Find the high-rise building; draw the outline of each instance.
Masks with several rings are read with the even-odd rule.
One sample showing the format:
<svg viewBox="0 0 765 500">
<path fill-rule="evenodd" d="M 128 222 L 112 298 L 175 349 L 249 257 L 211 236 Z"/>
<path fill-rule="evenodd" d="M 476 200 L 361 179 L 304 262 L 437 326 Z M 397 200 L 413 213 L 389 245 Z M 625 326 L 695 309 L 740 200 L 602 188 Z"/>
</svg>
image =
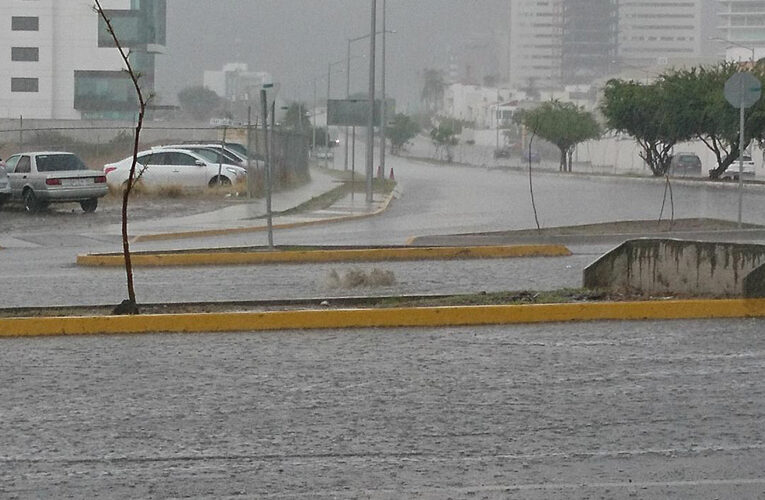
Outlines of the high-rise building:
<svg viewBox="0 0 765 500">
<path fill-rule="evenodd" d="M 619 5 L 619 62 L 624 65 L 641 67 L 654 66 L 663 66 L 687 62 L 701 57 L 702 37 L 701 29 L 702 21 L 701 11 L 702 0 L 668 1 L 650 1 L 620 0 Z"/>
<path fill-rule="evenodd" d="M 94 10 L 92 0 L 0 0 L 0 47 L 10 48 L 2 57 L 8 58 L 0 66 L 4 68 L 0 76 L 0 116 L 51 119 L 111 119 L 132 118 L 137 108 L 135 93 L 128 75 L 123 70 L 123 64 L 104 22 Z M 130 51 L 131 65 L 142 75 L 140 83 L 147 94 L 154 89 L 155 55 L 165 43 L 165 29 L 166 17 L 165 0 L 102 0 L 102 4 L 115 29 L 121 44 Z"/>
<path fill-rule="evenodd" d="M 616 62 L 618 43 L 618 0 L 563 0 L 563 19 L 561 66 L 561 79 L 564 84 L 587 84 L 612 72 Z"/>
<path fill-rule="evenodd" d="M 510 54 L 509 76 L 511 85 L 517 88 L 524 88 L 533 92 L 538 89 L 559 87 L 561 79 L 562 24 L 563 0 L 515 0 L 511 5 Z"/>
<path fill-rule="evenodd" d="M 642 1 L 634 0 L 517 0 L 512 3 L 511 20 L 509 81 L 516 88 L 553 88 L 568 84 L 588 83 L 613 72 L 621 66 L 643 68 L 699 61 L 702 54 L 702 3 L 709 0 Z M 722 3 L 739 3 L 731 1 Z"/>
<path fill-rule="evenodd" d="M 729 45 L 726 56 L 730 59 L 739 59 L 746 60 L 753 56 L 753 52 L 757 52 L 755 57 L 760 58 L 765 54 L 765 1 L 759 0 L 720 0 L 719 14 L 720 22 L 718 29 L 721 40 L 725 40 Z"/>
</svg>

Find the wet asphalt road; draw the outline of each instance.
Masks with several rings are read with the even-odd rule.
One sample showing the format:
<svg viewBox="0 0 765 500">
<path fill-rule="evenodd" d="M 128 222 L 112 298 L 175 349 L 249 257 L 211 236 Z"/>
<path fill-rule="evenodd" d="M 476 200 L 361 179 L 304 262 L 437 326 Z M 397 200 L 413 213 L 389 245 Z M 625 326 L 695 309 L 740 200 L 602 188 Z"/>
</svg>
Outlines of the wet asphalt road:
<svg viewBox="0 0 765 500">
<path fill-rule="evenodd" d="M 440 498 L 492 498 L 555 499 L 588 498 L 765 499 L 765 381 L 765 338 L 761 321 L 626 322 L 445 329 L 341 331 L 23 339 L 4 339 L 0 357 L 4 380 L 0 387 L 0 495 L 4 498 Z"/>
<path fill-rule="evenodd" d="M 763 441 L 765 342 L 761 320 L 561 324 L 463 329 L 378 330 L 181 336 L 165 335 L 3 340 L 0 355 L 0 497 L 244 498 L 765 498 L 765 445 Z M 403 293 L 441 293 L 580 286 L 582 268 L 608 247 L 579 246 L 569 258 L 343 265 L 257 266 L 137 270 L 139 302 L 246 299 Z M 395 168 L 405 193 L 385 214 L 365 221 L 276 232 L 276 244 L 342 243 L 346 244 L 403 243 L 409 236 L 534 227 L 526 180 L 520 173 L 403 164 Z M 118 303 L 125 296 L 122 270 L 78 269 L 73 260 L 80 251 L 117 251 L 119 242 L 92 227 L 73 230 L 63 221 L 59 227 L 13 233 L 17 245 L 0 251 L 0 302 L 5 306 Z M 664 187 L 654 182 L 539 176 L 537 205 L 543 226 L 657 217 Z M 724 187 L 675 187 L 676 217 L 736 217 L 736 197 Z M 332 289 L 326 279 L 333 268 L 341 272 L 351 267 L 393 270 L 396 285 L 372 289 Z M 181 243 L 190 246 L 265 244 L 263 233 Z M 765 196 L 752 193 L 744 220 L 763 223 Z M 177 247 L 177 241 L 135 246 L 139 249 Z"/>
<path fill-rule="evenodd" d="M 152 270 L 139 269 L 136 273 L 139 302 L 271 298 L 406 293 L 437 293 L 556 288 L 580 286 L 582 269 L 611 245 L 572 248 L 576 255 L 566 259 L 507 259 L 480 262 L 392 263 L 357 266 L 367 270 L 377 266 L 393 272 L 399 284 L 386 289 L 331 290 L 326 288 L 326 278 L 333 268 L 343 273 L 349 266 L 299 266 L 203 268 Z M 434 166 L 392 158 L 404 194 L 385 213 L 372 218 L 345 223 L 275 231 L 275 244 L 403 244 L 410 236 L 529 228 L 535 226 L 528 193 L 528 179 L 520 172 L 492 171 L 480 168 Z M 125 297 L 124 276 L 120 270 L 81 269 L 74 265 L 77 253 L 121 250 L 118 238 L 104 234 L 98 227 L 68 227 L 64 216 L 59 226 L 37 231 L 32 223 L 28 229 L 3 236 L 15 243 L 0 252 L 0 303 L 7 306 L 118 303 Z M 541 174 L 534 181 L 538 213 L 542 227 L 620 220 L 659 218 L 665 185 L 652 179 L 581 177 Z M 726 185 L 702 186 L 677 183 L 673 189 L 676 217 L 710 217 L 736 220 L 737 194 Z M 135 244 L 134 250 L 266 244 L 266 233 L 250 233 L 223 237 Z M 762 223 L 765 212 L 765 188 L 748 189 L 744 214 L 747 222 Z"/>
</svg>

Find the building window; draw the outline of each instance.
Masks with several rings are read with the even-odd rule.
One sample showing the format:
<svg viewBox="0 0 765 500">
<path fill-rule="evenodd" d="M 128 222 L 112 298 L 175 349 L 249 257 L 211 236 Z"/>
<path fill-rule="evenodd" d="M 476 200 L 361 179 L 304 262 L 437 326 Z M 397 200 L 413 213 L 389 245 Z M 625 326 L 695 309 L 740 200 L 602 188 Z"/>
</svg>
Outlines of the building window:
<svg viewBox="0 0 765 500">
<path fill-rule="evenodd" d="M 137 110 L 137 101 L 134 88 L 131 79 L 126 73 L 119 71 L 77 71 L 73 72 L 75 78 L 74 101 L 74 108 L 82 112 L 107 111 L 127 111 L 132 112 Z"/>
<path fill-rule="evenodd" d="M 35 47 L 12 47 L 11 52 L 11 61 L 25 61 L 34 62 L 39 61 L 39 48 Z"/>
<path fill-rule="evenodd" d="M 31 17 L 13 16 L 11 19 L 11 31 L 39 31 L 39 17 Z"/>
<path fill-rule="evenodd" d="M 36 78 L 11 78 L 11 92 L 39 92 L 39 80 Z"/>
</svg>

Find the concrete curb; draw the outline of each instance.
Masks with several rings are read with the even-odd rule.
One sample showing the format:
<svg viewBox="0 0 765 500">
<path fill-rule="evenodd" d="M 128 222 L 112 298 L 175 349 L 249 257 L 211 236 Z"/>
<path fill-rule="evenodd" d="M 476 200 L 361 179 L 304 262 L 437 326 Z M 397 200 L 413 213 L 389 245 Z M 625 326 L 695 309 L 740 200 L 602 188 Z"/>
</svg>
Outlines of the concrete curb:
<svg viewBox="0 0 765 500">
<path fill-rule="evenodd" d="M 475 326 L 606 320 L 657 320 L 680 319 L 743 318 L 765 317 L 765 299 L 727 299 L 723 300 L 689 300 L 521 305 L 505 305 L 407 308 L 315 310 L 126 316 L 15 318 L 0 319 L 0 337 L 22 337 L 105 334 L 246 332 L 281 330 L 318 329 Z"/>
<path fill-rule="evenodd" d="M 162 241 L 176 239 L 183 239 L 237 234 L 266 231 L 268 226 L 252 226 L 203 230 L 185 231 L 139 235 L 132 238 L 132 242 Z M 378 215 L 386 210 L 393 199 L 397 197 L 397 191 L 395 190 L 388 195 L 380 208 L 372 212 L 359 214 L 288 223 L 277 224 L 273 224 L 273 229 L 288 229 L 320 224 L 335 223 L 367 218 Z"/>
<path fill-rule="evenodd" d="M 145 267 L 221 265 L 245 265 L 293 263 L 358 262 L 429 260 L 473 259 L 570 256 L 571 252 L 567 247 L 560 245 L 506 245 L 502 246 L 408 247 L 291 250 L 279 251 L 261 251 L 173 252 L 155 252 L 131 254 L 131 265 Z M 120 267 L 124 265 L 123 254 L 86 254 L 77 256 L 77 264 L 82 266 L 99 267 Z"/>
</svg>

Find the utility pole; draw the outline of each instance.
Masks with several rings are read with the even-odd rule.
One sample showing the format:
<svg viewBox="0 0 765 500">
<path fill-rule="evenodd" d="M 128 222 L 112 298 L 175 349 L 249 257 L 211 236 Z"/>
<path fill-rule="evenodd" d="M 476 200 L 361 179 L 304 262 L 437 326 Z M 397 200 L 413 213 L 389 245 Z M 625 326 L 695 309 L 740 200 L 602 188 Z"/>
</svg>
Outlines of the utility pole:
<svg viewBox="0 0 765 500">
<path fill-rule="evenodd" d="M 329 168 L 329 160 L 330 142 L 329 125 L 328 114 L 329 104 L 331 89 L 331 71 L 332 63 L 328 63 L 327 80 L 327 103 L 326 112 L 325 116 L 327 117 L 326 121 L 325 136 L 325 168 Z"/>
<path fill-rule="evenodd" d="M 316 146 L 316 103 L 317 99 L 316 82 L 316 78 L 313 81 L 313 105 L 312 120 L 313 124 L 312 129 L 312 143 L 311 154 L 314 155 Z"/>
<path fill-rule="evenodd" d="M 268 106 L 266 89 L 261 89 L 260 93 L 264 136 L 265 169 L 267 189 L 266 209 L 267 213 L 268 235 L 268 244 L 269 248 L 273 248 L 272 216 L 271 209 L 271 163 L 268 124 Z"/>
<path fill-rule="evenodd" d="M 375 93 L 375 79 L 376 23 L 376 0 L 371 0 L 371 19 L 370 42 L 369 83 L 368 98 L 368 128 L 367 132 L 366 185 L 366 202 L 370 204 L 373 200 L 373 187 L 372 183 L 373 177 L 374 149 L 374 131 L 375 119 L 374 115 Z"/>
<path fill-rule="evenodd" d="M 345 94 L 346 100 L 349 99 L 350 93 L 350 63 L 351 39 L 347 39 L 346 71 L 346 92 Z M 345 128 L 344 157 L 344 170 L 348 171 L 349 135 L 349 128 L 347 125 Z"/>
<path fill-rule="evenodd" d="M 381 83 L 381 92 L 382 96 L 381 100 L 380 127 L 380 135 L 381 139 L 380 152 L 380 162 L 382 179 L 384 178 L 386 169 L 385 163 L 386 147 L 386 123 L 387 119 L 386 114 L 386 0 L 383 0 L 382 9 L 382 40 Z"/>
</svg>

